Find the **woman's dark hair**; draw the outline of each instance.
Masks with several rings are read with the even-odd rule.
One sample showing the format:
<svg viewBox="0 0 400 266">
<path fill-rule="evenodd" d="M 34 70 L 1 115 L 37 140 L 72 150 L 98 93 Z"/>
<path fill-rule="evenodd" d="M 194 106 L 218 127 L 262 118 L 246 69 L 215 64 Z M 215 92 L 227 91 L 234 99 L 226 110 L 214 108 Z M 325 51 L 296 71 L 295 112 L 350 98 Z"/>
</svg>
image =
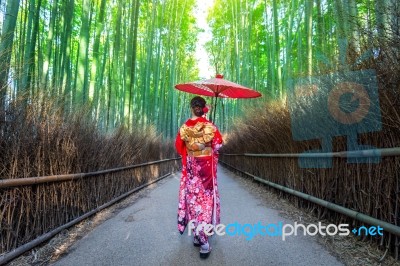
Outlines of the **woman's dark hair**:
<svg viewBox="0 0 400 266">
<path fill-rule="evenodd" d="M 195 115 L 199 117 L 203 115 L 204 115 L 204 113 L 203 109 L 206 105 L 206 103 L 205 99 L 199 96 L 197 96 L 193 98 L 190 103 L 191 105 L 191 107 Z"/>
</svg>

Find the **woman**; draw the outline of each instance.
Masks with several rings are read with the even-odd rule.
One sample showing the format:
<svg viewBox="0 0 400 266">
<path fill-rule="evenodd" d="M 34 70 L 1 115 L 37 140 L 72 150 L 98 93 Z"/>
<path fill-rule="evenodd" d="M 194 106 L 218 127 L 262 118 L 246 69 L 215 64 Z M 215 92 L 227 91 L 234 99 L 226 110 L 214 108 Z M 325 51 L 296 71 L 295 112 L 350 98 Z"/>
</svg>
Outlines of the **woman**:
<svg viewBox="0 0 400 266">
<path fill-rule="evenodd" d="M 220 133 L 216 127 L 204 117 L 208 110 L 206 106 L 206 102 L 202 97 L 196 96 L 191 101 L 191 107 L 192 117 L 185 122 L 180 129 L 176 138 L 176 147 L 177 151 L 182 157 L 182 175 L 180 183 L 178 214 L 178 229 L 182 235 L 189 221 L 193 222 L 195 228 L 201 224 L 214 224 L 214 226 L 220 223 L 220 206 L 216 175 L 218 156 L 218 150 L 222 144 L 222 138 Z M 208 237 L 203 230 L 199 230 L 193 229 L 194 238 L 193 242 L 195 246 L 200 246 L 200 258 L 207 258 L 211 250 Z"/>
</svg>

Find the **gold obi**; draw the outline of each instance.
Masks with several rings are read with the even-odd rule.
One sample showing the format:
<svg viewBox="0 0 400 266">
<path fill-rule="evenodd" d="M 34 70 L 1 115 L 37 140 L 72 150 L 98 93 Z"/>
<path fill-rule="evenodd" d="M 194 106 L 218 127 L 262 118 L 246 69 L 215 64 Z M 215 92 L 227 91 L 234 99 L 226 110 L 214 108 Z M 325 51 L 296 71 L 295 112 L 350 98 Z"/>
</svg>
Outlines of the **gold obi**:
<svg viewBox="0 0 400 266">
<path fill-rule="evenodd" d="M 197 157 L 202 156 L 208 156 L 212 154 L 211 142 L 214 136 L 216 130 L 212 123 L 197 122 L 195 126 L 191 127 L 184 125 L 180 128 L 180 133 L 181 139 L 185 142 L 187 150 L 189 156 Z"/>
<path fill-rule="evenodd" d="M 195 151 L 187 150 L 188 156 L 195 157 L 207 156 L 211 156 L 212 154 L 212 149 L 211 147 L 207 147 L 202 150 Z"/>
</svg>

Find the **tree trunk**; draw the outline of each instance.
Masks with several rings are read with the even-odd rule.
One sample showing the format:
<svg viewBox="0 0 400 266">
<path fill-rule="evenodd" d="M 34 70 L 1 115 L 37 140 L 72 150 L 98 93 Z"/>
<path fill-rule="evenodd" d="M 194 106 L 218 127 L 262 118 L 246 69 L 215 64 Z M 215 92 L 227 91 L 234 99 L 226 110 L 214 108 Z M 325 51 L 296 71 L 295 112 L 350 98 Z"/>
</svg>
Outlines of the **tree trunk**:
<svg viewBox="0 0 400 266">
<path fill-rule="evenodd" d="M 6 96 L 6 92 L 8 84 L 8 78 L 10 66 L 10 62 L 12 53 L 12 49 L 16 24 L 19 8 L 20 0 L 7 0 L 6 12 L 4 16 L 2 32 L 0 46 L 0 121 L 4 121 L 4 115 Z"/>
<path fill-rule="evenodd" d="M 110 124 L 115 125 L 120 123 L 122 118 L 120 116 L 120 104 L 123 104 L 123 98 L 122 103 L 118 102 L 119 98 L 120 75 L 119 76 L 120 58 L 121 36 L 122 5 L 118 5 L 116 21 L 115 28 L 114 43 L 112 55 L 112 59 L 111 66 L 110 70 L 112 79 L 110 83 L 110 90 L 109 95 L 110 99 L 110 110 L 111 114 L 109 118 L 110 118 Z"/>
<path fill-rule="evenodd" d="M 71 38 L 73 17 L 75 6 L 74 0 L 70 0 L 65 3 L 63 15 L 64 21 L 63 33 L 61 37 L 62 42 L 61 43 L 60 56 L 61 54 L 60 65 L 60 74 L 59 78 L 62 80 L 59 83 L 60 89 L 64 88 L 65 113 L 68 113 L 69 109 L 68 107 L 71 106 L 74 100 L 73 95 L 71 90 L 72 82 L 72 72 L 71 67 L 72 59 L 71 61 L 72 51 L 72 45 Z"/>
<path fill-rule="evenodd" d="M 307 46 L 307 74 L 308 76 L 312 76 L 312 48 L 313 50 L 312 44 L 313 28 L 312 30 L 313 10 L 313 1 L 311 0 L 305 0 L 305 20 L 306 26 Z"/>
<path fill-rule="evenodd" d="M 49 73 L 50 61 L 53 49 L 53 43 L 55 26 L 55 22 L 57 15 L 57 10 L 58 0 L 55 0 L 55 2 L 53 2 L 53 6 L 52 11 L 50 15 L 49 31 L 47 37 L 46 52 L 44 56 L 44 59 L 42 69 L 41 83 L 42 83 L 44 87 L 47 87 L 48 75 Z M 69 21 L 65 21 L 65 23 L 72 23 Z M 56 67 L 54 63 L 53 64 L 53 68 L 55 68 Z M 57 77 L 52 77 L 55 78 Z"/>
<path fill-rule="evenodd" d="M 354 59 L 359 56 L 361 51 L 360 46 L 360 37 L 359 32 L 358 19 L 357 4 L 355 0 L 348 0 L 347 3 L 348 4 L 347 8 L 348 12 L 347 16 L 349 28 L 349 47 L 354 54 L 352 55 Z"/>
<path fill-rule="evenodd" d="M 78 97 L 77 101 L 83 104 L 86 103 L 88 94 L 88 59 L 89 39 L 89 35 L 90 29 L 89 25 L 90 7 L 90 0 L 83 0 L 81 20 L 82 22 L 79 37 L 79 51 L 78 64 L 77 89 L 76 87 L 77 93 L 77 97 Z"/>
<path fill-rule="evenodd" d="M 278 15 L 278 11 L 277 0 L 273 0 L 273 25 L 274 29 L 275 47 L 274 54 L 277 73 L 277 82 L 276 87 L 277 85 L 278 94 L 280 98 L 283 97 L 282 78 L 280 58 L 280 47 L 279 32 Z"/>
<path fill-rule="evenodd" d="M 26 92 L 31 86 L 31 84 L 33 88 L 34 86 L 31 81 L 34 76 L 35 66 L 35 52 L 36 42 L 39 30 L 40 13 L 41 4 L 42 0 L 38 0 L 37 6 L 35 12 L 30 16 L 29 20 L 32 20 L 33 28 L 32 33 L 28 32 L 27 36 L 24 63 L 24 69 L 22 87 L 22 92 Z M 30 23 L 28 21 L 28 29 Z M 33 4 L 34 6 L 34 0 L 32 0 Z"/>
<path fill-rule="evenodd" d="M 93 47 L 93 52 L 92 59 L 90 80 L 89 91 L 89 98 L 92 99 L 93 97 L 93 102 L 95 117 L 97 116 L 97 109 L 99 105 L 98 100 L 99 102 L 99 77 L 98 73 L 100 58 L 100 42 L 101 34 L 103 30 L 104 26 L 104 20 L 105 8 L 106 0 L 101 0 L 99 15 L 97 22 L 96 21 L 95 39 Z"/>
<path fill-rule="evenodd" d="M 389 3 L 390 0 L 375 0 L 376 23 L 376 25 L 378 33 L 379 41 L 381 48 L 385 47 L 387 43 L 389 36 L 390 17 L 390 13 L 388 9 Z"/>
</svg>

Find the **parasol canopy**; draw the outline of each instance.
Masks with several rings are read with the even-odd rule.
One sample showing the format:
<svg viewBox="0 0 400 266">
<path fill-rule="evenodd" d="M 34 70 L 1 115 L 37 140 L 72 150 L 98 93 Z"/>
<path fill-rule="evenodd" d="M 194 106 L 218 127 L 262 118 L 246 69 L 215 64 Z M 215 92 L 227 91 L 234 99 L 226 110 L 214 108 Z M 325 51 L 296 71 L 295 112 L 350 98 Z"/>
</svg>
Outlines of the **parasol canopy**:
<svg viewBox="0 0 400 266">
<path fill-rule="evenodd" d="M 262 96 L 259 92 L 230 81 L 223 79 L 223 75 L 217 74 L 215 78 L 186 83 L 179 84 L 175 85 L 175 88 L 182 91 L 199 95 L 215 97 L 226 98 L 256 98 Z"/>
<path fill-rule="evenodd" d="M 218 98 L 256 98 L 261 96 L 261 93 L 254 90 L 233 82 L 223 79 L 223 75 L 217 74 L 215 78 L 207 79 L 198 81 L 179 84 L 175 85 L 175 88 L 181 91 L 190 93 L 198 95 L 206 96 L 215 97 L 214 106 L 214 121 L 215 119 L 215 114 L 217 99 Z"/>
</svg>

